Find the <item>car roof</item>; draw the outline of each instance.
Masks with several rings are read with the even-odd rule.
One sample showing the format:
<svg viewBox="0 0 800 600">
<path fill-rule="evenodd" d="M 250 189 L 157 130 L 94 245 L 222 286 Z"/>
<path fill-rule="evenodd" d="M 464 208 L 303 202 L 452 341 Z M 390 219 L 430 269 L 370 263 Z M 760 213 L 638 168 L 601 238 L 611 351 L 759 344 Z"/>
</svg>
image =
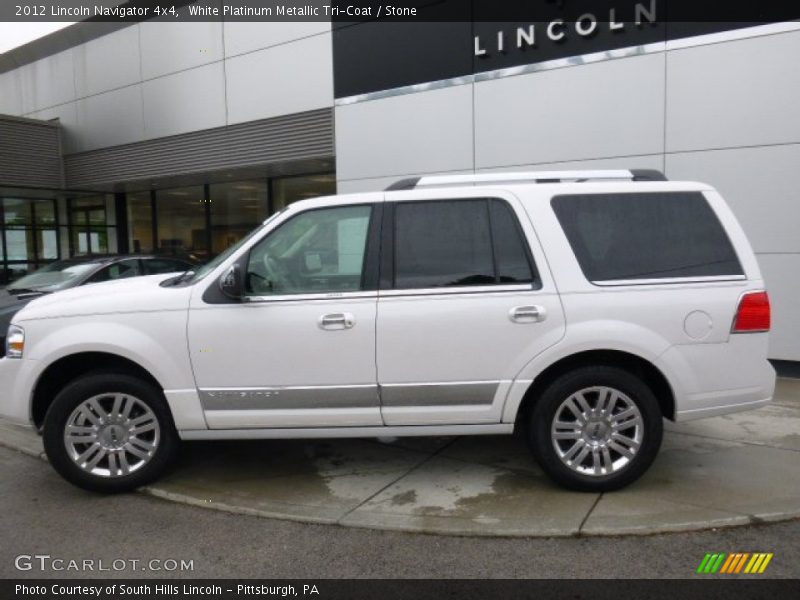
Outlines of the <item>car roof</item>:
<svg viewBox="0 0 800 600">
<path fill-rule="evenodd" d="M 176 261 L 188 264 L 194 263 L 190 258 L 179 256 L 167 256 L 152 254 L 141 254 L 118 254 L 114 255 L 104 254 L 91 254 L 74 256 L 69 258 L 61 259 L 59 262 L 78 264 L 93 262 L 107 264 L 117 262 L 124 260 L 137 259 L 160 259 Z"/>
</svg>

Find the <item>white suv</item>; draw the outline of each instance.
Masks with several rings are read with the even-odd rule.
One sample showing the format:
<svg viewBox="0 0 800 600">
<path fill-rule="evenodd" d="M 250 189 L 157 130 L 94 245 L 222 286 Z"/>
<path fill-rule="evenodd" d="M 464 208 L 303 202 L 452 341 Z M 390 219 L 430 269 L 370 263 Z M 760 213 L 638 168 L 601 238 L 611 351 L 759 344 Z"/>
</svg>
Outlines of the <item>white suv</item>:
<svg viewBox="0 0 800 600">
<path fill-rule="evenodd" d="M 36 300 L 14 316 L 0 368 L 0 413 L 41 429 L 49 461 L 62 476 L 80 487 L 108 492 L 127 490 L 156 479 L 176 452 L 179 440 L 449 435 L 522 433 L 544 471 L 567 488 L 592 491 L 617 489 L 639 478 L 654 460 L 662 438 L 662 418 L 680 421 L 760 407 L 772 398 L 776 374 L 766 359 L 770 306 L 758 265 L 743 231 L 718 192 L 705 184 L 667 181 L 659 172 L 622 170 L 443 176 L 400 181 L 383 192 L 324 197 L 293 204 L 195 273 L 140 278 L 65 291 Z"/>
</svg>

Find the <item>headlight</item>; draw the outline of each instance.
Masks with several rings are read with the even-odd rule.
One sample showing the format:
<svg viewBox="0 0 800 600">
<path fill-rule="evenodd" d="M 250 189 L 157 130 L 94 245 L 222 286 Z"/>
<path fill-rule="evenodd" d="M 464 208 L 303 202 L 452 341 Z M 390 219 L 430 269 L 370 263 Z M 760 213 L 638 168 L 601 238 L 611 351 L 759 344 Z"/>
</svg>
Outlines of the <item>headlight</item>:
<svg viewBox="0 0 800 600">
<path fill-rule="evenodd" d="M 6 339 L 6 357 L 11 358 L 22 358 L 24 349 L 25 339 L 25 332 L 21 327 L 14 325 L 10 325 Z"/>
</svg>

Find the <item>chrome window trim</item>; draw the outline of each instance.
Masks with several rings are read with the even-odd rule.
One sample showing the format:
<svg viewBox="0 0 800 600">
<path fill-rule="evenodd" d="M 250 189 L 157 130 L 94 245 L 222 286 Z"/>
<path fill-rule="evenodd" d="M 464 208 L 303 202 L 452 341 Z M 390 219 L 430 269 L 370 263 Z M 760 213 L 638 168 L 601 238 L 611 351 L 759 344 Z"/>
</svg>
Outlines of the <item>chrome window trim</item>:
<svg viewBox="0 0 800 600">
<path fill-rule="evenodd" d="M 523 291 L 542 292 L 542 287 L 534 287 L 533 283 L 525 284 L 503 285 L 491 285 L 425 288 L 408 288 L 385 290 L 379 290 L 378 297 L 385 297 L 420 296 L 451 295 L 466 295 L 477 294 L 506 293 Z"/>
<path fill-rule="evenodd" d="M 370 291 L 336 292 L 330 292 L 314 294 L 286 294 L 271 296 L 245 296 L 242 300 L 242 304 L 253 304 L 277 302 L 316 301 L 347 300 L 351 300 L 377 298 L 377 290 L 368 290 Z"/>
<path fill-rule="evenodd" d="M 592 281 L 590 282 L 597 286 L 610 287 L 652 285 L 665 285 L 691 283 L 701 283 L 735 281 L 747 281 L 746 275 L 718 275 L 720 276 L 686 277 L 658 278 L 642 279 L 614 280 Z"/>
</svg>

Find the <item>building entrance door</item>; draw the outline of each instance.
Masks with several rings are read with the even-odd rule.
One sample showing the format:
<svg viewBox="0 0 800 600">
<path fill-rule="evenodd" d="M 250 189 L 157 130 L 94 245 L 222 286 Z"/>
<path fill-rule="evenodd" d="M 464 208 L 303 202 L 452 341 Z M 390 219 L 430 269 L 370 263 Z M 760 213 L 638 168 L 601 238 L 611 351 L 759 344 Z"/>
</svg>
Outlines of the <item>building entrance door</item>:
<svg viewBox="0 0 800 600">
<path fill-rule="evenodd" d="M 105 207 L 101 205 L 83 206 L 71 209 L 71 251 L 72 255 L 96 254 L 105 254 L 109 252 L 108 233 Z"/>
</svg>

